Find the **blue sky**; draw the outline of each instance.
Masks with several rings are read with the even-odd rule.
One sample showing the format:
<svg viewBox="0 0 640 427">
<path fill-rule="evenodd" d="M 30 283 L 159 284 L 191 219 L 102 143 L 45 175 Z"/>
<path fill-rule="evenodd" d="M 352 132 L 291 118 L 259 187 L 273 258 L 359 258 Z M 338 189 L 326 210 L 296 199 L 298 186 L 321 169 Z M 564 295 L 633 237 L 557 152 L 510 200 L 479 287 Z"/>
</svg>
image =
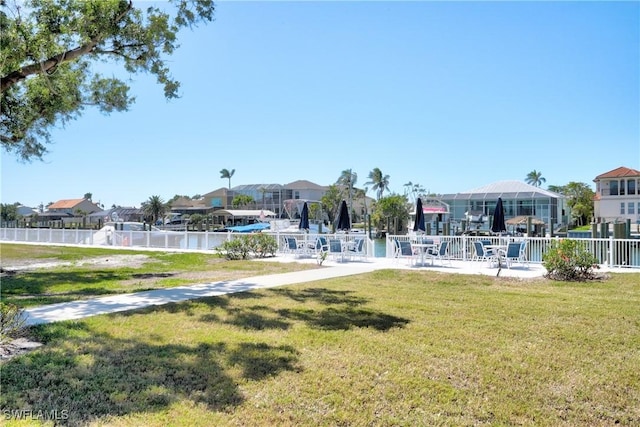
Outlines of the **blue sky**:
<svg viewBox="0 0 640 427">
<path fill-rule="evenodd" d="M 218 2 L 215 22 L 180 34 L 181 48 L 169 60 L 173 76 L 182 82 L 181 99 L 166 101 L 152 76 L 129 75 L 136 100 L 130 111 L 106 116 L 88 109 L 80 119 L 52 132 L 55 142 L 42 162 L 23 163 L 2 151 L 1 203 L 19 202 L 31 206 L 90 194 L 104 205 L 138 206 L 154 194 L 167 200 L 176 195 L 203 194 L 228 185 L 219 170 L 236 169 L 230 184 L 287 183 L 303 178 L 324 186 L 334 183 L 345 168 L 358 173 L 357 187 L 363 186 L 370 171 L 377 167 L 390 176 L 390 190 L 401 194 L 407 182 L 417 183 L 434 193 L 456 193 L 502 180 L 522 180 L 533 170 L 541 171 L 547 185 L 563 185 L 574 180 L 592 185 L 596 175 L 621 166 L 640 169 L 640 2 L 341 2 Z"/>
</svg>

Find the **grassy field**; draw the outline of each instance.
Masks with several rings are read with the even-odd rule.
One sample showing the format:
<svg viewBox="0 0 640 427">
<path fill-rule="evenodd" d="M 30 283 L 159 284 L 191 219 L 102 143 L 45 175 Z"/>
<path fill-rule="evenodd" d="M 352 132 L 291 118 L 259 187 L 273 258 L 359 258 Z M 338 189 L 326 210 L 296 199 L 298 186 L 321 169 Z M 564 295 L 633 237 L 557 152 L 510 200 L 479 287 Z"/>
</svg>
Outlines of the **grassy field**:
<svg viewBox="0 0 640 427">
<path fill-rule="evenodd" d="M 225 296 L 41 326 L 31 331 L 45 346 L 2 365 L 0 405 L 1 409 L 29 409 L 69 417 L 61 422 L 72 425 L 148 426 L 299 425 L 462 426 L 490 425 L 581 426 L 640 426 L 640 273 L 616 274 L 604 282 L 564 283 L 541 279 L 525 281 L 501 278 L 388 269 L 369 274 Z"/>
<path fill-rule="evenodd" d="M 268 262 L 252 263 L 240 261 L 227 261 L 215 254 L 194 253 L 143 252 L 128 250 L 115 250 L 95 248 L 9 244 L 1 244 L 0 251 L 3 267 L 28 263 L 52 263 L 51 267 L 17 272 L 3 276 L 0 297 L 3 301 L 26 307 L 71 301 L 101 296 L 178 286 L 186 284 L 238 279 L 245 277 L 279 273 L 317 267 L 311 264 Z M 137 258 L 125 266 L 113 262 L 118 256 L 142 257 L 142 262 Z M 71 265 L 56 265 L 65 261 Z M 91 260 L 101 260 L 92 264 Z"/>
</svg>

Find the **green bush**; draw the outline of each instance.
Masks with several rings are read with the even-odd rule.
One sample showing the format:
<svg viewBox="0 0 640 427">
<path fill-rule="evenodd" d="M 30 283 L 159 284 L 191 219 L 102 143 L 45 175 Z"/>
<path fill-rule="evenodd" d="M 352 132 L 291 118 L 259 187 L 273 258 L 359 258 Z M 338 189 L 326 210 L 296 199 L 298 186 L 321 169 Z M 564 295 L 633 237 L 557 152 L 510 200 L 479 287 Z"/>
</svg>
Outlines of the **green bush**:
<svg viewBox="0 0 640 427">
<path fill-rule="evenodd" d="M 585 244 L 574 239 L 564 239 L 557 241 L 553 241 L 548 251 L 543 254 L 543 265 L 547 271 L 546 277 L 556 280 L 569 281 L 582 281 L 596 278 L 593 270 L 599 268 L 598 261 L 596 257 L 588 251 Z"/>
<path fill-rule="evenodd" d="M 278 248 L 278 244 L 276 239 L 272 236 L 262 233 L 256 233 L 247 235 L 248 245 L 251 251 L 255 257 L 263 258 L 267 256 L 274 256 Z"/>
<path fill-rule="evenodd" d="M 247 259 L 251 256 L 263 258 L 269 255 L 274 255 L 277 250 L 278 246 L 276 239 L 272 236 L 260 233 L 243 235 L 226 242 L 216 248 L 219 253 L 223 254 L 226 259 L 231 260 Z"/>
<path fill-rule="evenodd" d="M 0 302 L 0 343 L 4 343 L 14 338 L 17 338 L 24 334 L 25 328 L 26 317 L 23 310 L 14 304 Z"/>
</svg>

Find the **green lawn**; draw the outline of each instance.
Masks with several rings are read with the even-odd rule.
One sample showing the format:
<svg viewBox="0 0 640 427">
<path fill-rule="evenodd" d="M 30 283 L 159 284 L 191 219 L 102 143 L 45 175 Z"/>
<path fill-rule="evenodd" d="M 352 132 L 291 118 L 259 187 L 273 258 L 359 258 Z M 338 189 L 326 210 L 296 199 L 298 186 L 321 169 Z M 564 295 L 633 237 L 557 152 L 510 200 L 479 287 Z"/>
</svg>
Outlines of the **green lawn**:
<svg viewBox="0 0 640 427">
<path fill-rule="evenodd" d="M 39 263 L 54 262 L 76 262 L 93 260 L 100 257 L 113 259 L 118 256 L 127 255 L 143 256 L 147 257 L 141 265 L 124 266 L 120 265 L 109 266 L 109 262 L 98 264 L 85 263 L 22 271 L 2 277 L 2 285 L 0 289 L 0 297 L 3 302 L 12 303 L 24 308 L 40 305 L 65 302 L 108 295 L 171 287 L 188 284 L 237 279 L 252 276 L 281 273 L 297 270 L 318 267 L 312 264 L 268 262 L 226 261 L 215 253 L 173 253 L 74 247 L 9 244 L 1 244 L 0 251 L 2 258 L 2 266 L 18 265 L 26 260 Z"/>
<path fill-rule="evenodd" d="M 173 425 L 189 426 L 340 425 L 457 426 L 486 425 L 579 426 L 640 425 L 640 273 L 614 274 L 608 281 L 587 283 L 564 283 L 542 280 L 526 281 L 491 277 L 388 270 L 363 275 L 212 298 L 37 327 L 32 331 L 46 346 L 2 365 L 0 408 L 66 412 L 72 425 L 158 426 Z"/>
</svg>

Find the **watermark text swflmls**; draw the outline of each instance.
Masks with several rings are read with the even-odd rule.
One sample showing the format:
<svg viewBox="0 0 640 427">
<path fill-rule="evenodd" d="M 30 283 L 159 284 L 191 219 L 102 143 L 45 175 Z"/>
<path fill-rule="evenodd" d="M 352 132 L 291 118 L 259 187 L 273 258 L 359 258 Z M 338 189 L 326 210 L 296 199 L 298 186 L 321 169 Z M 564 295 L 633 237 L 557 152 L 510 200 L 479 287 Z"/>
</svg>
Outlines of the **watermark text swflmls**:
<svg viewBox="0 0 640 427">
<path fill-rule="evenodd" d="M 69 411 L 65 409 L 63 410 L 42 410 L 20 409 L 1 409 L 0 412 L 1 416 L 6 420 L 27 420 L 50 421 L 59 421 L 68 420 L 69 416 Z"/>
</svg>

